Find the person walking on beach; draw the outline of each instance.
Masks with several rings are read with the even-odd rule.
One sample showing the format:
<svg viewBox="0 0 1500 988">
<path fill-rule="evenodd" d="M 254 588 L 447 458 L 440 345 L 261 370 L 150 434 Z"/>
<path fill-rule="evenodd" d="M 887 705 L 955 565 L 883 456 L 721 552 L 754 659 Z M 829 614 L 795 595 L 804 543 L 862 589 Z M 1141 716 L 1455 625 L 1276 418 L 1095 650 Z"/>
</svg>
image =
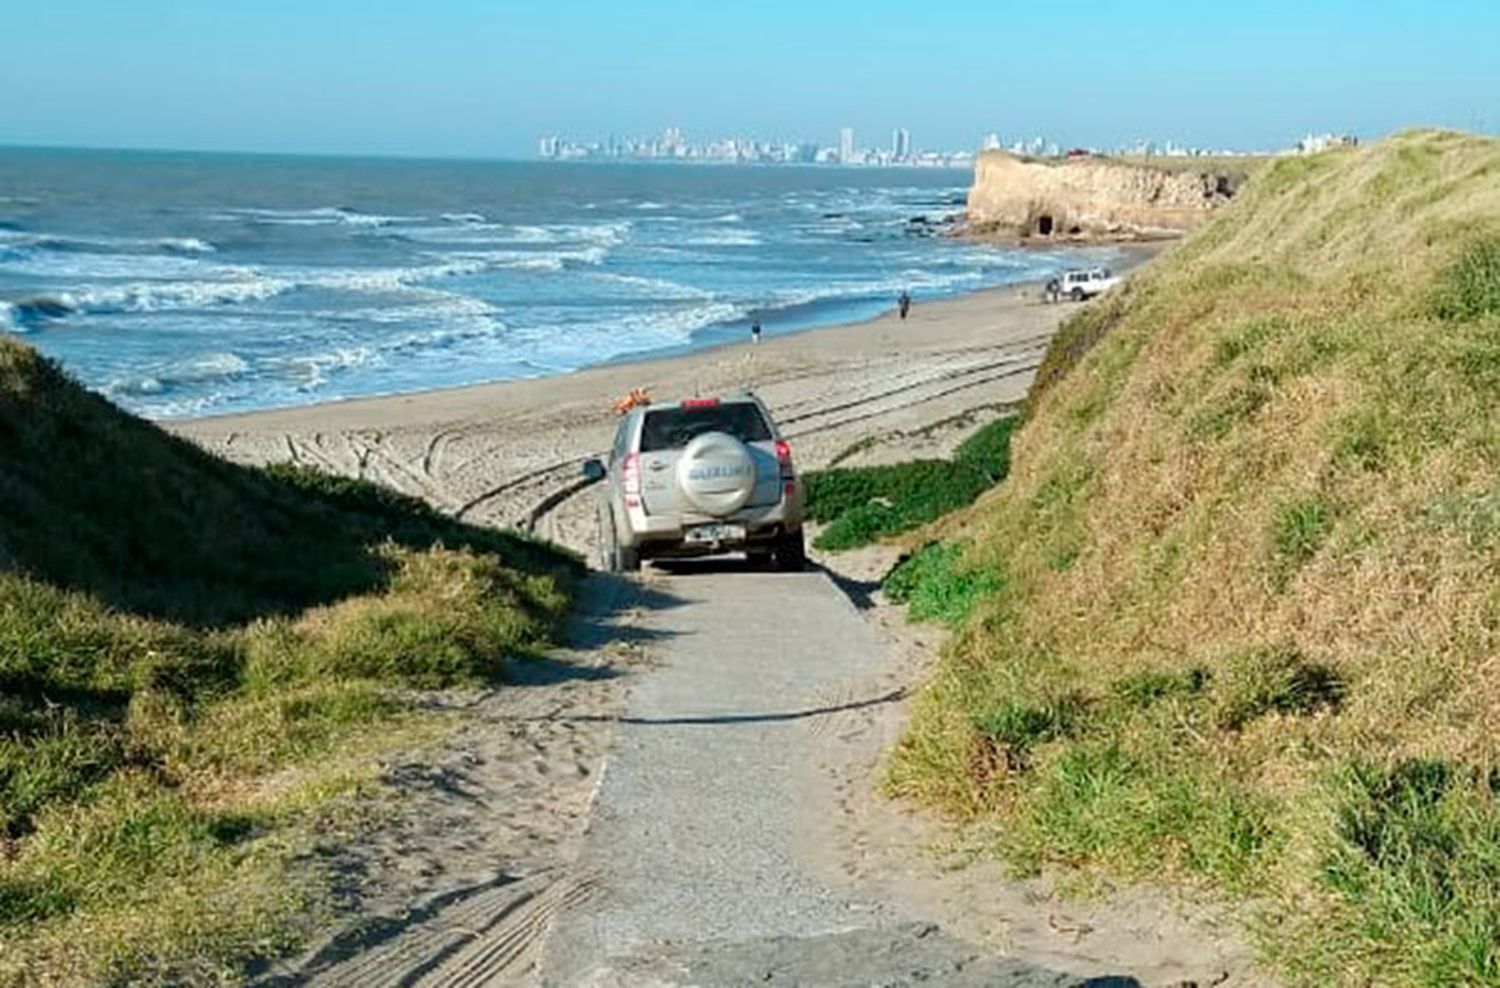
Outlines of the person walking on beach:
<svg viewBox="0 0 1500 988">
<path fill-rule="evenodd" d="M 907 317 L 912 304 L 912 299 L 908 291 L 903 290 L 898 299 L 898 304 L 899 318 L 904 321 Z"/>
<path fill-rule="evenodd" d="M 760 321 L 757 317 L 753 317 L 750 329 L 751 331 L 752 343 L 756 344 L 760 343 L 762 330 Z"/>
</svg>

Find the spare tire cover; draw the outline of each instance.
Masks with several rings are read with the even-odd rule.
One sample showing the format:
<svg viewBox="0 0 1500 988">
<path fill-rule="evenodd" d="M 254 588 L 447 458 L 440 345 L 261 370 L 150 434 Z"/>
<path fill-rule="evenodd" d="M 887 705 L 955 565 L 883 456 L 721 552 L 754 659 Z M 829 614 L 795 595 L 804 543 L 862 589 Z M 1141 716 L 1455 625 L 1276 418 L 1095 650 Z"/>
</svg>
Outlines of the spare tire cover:
<svg viewBox="0 0 1500 988">
<path fill-rule="evenodd" d="M 676 481 L 682 494 L 689 503 L 705 513 L 717 516 L 727 515 L 744 506 L 753 494 L 756 482 L 755 463 L 749 450 L 740 440 L 724 432 L 710 432 L 698 436 L 687 445 L 677 460 Z"/>
</svg>

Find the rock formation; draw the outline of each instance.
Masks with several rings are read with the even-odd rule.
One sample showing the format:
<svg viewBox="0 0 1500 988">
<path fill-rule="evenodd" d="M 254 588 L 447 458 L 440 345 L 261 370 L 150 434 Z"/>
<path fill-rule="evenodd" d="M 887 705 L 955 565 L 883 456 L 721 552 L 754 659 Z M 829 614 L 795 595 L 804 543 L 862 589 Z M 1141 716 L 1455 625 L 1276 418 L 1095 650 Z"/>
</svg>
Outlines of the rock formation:
<svg viewBox="0 0 1500 988">
<path fill-rule="evenodd" d="M 1178 235 L 1204 221 L 1213 209 L 1231 198 L 1245 175 L 1224 169 L 1161 168 L 1098 157 L 1077 158 L 1059 162 L 1027 160 L 1002 152 L 985 152 L 976 162 L 974 183 L 968 196 L 967 232 L 1047 239 L 1140 239 Z"/>
</svg>

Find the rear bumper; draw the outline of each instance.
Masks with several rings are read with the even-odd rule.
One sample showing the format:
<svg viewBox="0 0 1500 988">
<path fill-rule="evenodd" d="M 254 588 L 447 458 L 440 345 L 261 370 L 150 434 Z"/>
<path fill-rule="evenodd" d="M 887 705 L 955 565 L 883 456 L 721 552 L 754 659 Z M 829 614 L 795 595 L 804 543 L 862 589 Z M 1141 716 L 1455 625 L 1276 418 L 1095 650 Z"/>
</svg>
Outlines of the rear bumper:
<svg viewBox="0 0 1500 988">
<path fill-rule="evenodd" d="M 803 507 L 800 495 L 769 506 L 744 509 L 722 517 L 689 513 L 650 515 L 637 508 L 627 509 L 628 525 L 622 526 L 619 535 L 621 543 L 635 548 L 646 558 L 698 556 L 766 547 L 787 533 L 800 531 L 803 524 Z M 684 543 L 684 534 L 690 527 L 712 524 L 742 525 L 746 531 L 745 539 L 713 543 Z"/>
</svg>

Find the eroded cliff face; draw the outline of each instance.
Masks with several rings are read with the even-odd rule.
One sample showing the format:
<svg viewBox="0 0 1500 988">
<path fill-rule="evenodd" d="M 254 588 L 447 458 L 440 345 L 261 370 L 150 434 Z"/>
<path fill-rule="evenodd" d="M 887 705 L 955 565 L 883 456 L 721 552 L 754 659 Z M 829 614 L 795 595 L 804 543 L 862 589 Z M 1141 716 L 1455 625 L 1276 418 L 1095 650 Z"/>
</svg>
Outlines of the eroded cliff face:
<svg viewBox="0 0 1500 988">
<path fill-rule="evenodd" d="M 966 217 L 969 231 L 1048 239 L 1134 239 L 1178 235 L 1204 221 L 1215 207 L 1231 199 L 1243 176 L 1215 170 L 1170 170 L 1098 158 L 1085 158 L 1060 162 L 1029 161 L 1001 152 L 985 152 L 976 162 L 974 183 L 969 193 Z"/>
</svg>

